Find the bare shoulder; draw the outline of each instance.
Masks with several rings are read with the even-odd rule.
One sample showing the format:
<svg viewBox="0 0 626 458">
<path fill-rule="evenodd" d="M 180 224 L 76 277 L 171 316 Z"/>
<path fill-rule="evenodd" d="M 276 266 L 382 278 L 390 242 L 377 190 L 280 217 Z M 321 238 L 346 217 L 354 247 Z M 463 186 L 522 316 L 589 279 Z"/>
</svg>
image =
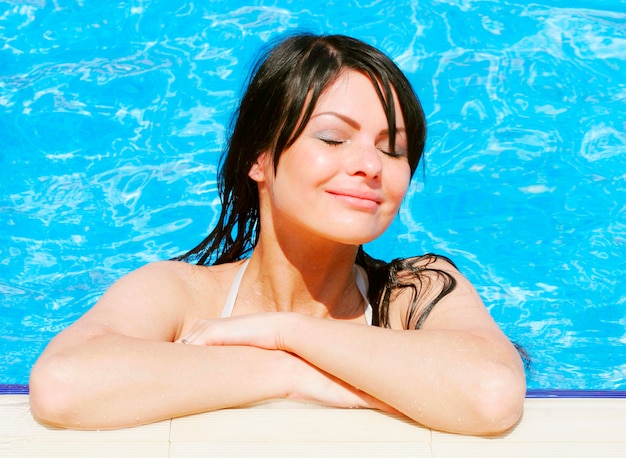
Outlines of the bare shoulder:
<svg viewBox="0 0 626 458">
<path fill-rule="evenodd" d="M 166 332 L 171 333 L 175 327 L 177 332 L 190 321 L 195 322 L 199 317 L 208 318 L 215 318 L 219 315 L 224 298 L 240 263 L 239 262 L 215 266 L 200 266 L 178 261 L 162 261 L 146 265 L 122 278 L 107 291 L 95 308 L 112 309 L 118 314 L 124 316 L 126 310 L 145 316 L 151 316 L 161 323 L 170 323 Z"/>
<path fill-rule="evenodd" d="M 444 256 L 430 253 L 423 255 L 410 257 L 402 260 L 403 264 L 411 266 L 419 270 L 425 270 L 429 269 L 434 270 L 441 270 L 453 273 L 459 273 L 458 269 L 452 260 Z"/>
<path fill-rule="evenodd" d="M 475 287 L 459 270 L 451 260 L 443 256 L 429 254 L 398 260 L 397 275 L 400 286 L 395 296 L 394 308 L 408 328 L 432 329 L 437 328 L 459 329 L 475 328 L 496 329 L 497 326 L 491 317 Z"/>
<path fill-rule="evenodd" d="M 182 330 L 201 317 L 210 318 L 219 316 L 220 302 L 226 294 L 224 290 L 229 287 L 228 281 L 234 274 L 234 264 L 213 267 L 199 266 L 177 261 L 161 261 L 148 264 L 137 269 L 122 277 L 111 286 L 88 312 L 54 339 L 58 345 L 73 344 L 79 341 L 105 334 L 118 334 L 145 339 L 165 341 L 174 341 Z"/>
</svg>

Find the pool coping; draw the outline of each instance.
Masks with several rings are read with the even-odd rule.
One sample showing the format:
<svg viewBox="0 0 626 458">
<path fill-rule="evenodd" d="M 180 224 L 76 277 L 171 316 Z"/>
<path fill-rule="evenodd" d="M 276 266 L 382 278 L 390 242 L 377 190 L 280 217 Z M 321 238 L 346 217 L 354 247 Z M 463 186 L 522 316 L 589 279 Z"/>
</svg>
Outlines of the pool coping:
<svg viewBox="0 0 626 458">
<path fill-rule="evenodd" d="M 573 389 L 529 389 L 526 394 L 526 398 L 614 398 L 626 398 L 626 390 L 595 390 Z M 29 394 L 29 385 L 25 384 L 0 384 L 0 395 L 10 395 Z"/>
<path fill-rule="evenodd" d="M 485 458 L 550 456 L 556 458 L 586 458 L 593 455 L 608 458 L 624 458 L 626 442 L 622 427 L 626 422 L 626 396 L 621 399 L 545 398 L 525 399 L 523 416 L 515 427 L 504 433 L 491 436 L 471 436 L 442 432 L 424 427 L 399 415 L 378 412 L 368 409 L 337 409 L 282 400 L 241 408 L 226 409 L 182 417 L 139 426 L 104 431 L 60 429 L 39 424 L 30 413 L 28 395 L 0 395 L 0 454 L 13 457 L 86 456 L 97 458 L 150 456 L 156 458 L 202 458 L 208 455 L 236 457 L 261 456 L 299 456 L 316 458 L 320 456 L 403 457 L 446 458 L 450 457 Z M 570 390 L 569 394 L 578 394 L 583 390 Z"/>
</svg>

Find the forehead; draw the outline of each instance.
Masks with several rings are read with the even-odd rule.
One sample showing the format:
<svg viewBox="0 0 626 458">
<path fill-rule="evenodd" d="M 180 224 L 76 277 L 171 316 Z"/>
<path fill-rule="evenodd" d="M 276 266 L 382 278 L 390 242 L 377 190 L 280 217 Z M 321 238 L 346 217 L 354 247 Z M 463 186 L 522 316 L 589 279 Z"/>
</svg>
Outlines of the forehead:
<svg viewBox="0 0 626 458">
<path fill-rule="evenodd" d="M 348 111 L 355 115 L 361 115 L 372 114 L 375 110 L 386 117 L 381 99 L 376 86 L 369 76 L 361 72 L 354 70 L 345 70 L 322 92 L 312 113 L 317 113 L 329 110 L 344 112 Z M 395 89 L 391 86 L 394 102 L 396 125 L 399 127 L 404 125 L 404 121 L 402 115 L 398 98 Z M 382 92 L 384 90 L 380 84 L 379 86 Z"/>
</svg>

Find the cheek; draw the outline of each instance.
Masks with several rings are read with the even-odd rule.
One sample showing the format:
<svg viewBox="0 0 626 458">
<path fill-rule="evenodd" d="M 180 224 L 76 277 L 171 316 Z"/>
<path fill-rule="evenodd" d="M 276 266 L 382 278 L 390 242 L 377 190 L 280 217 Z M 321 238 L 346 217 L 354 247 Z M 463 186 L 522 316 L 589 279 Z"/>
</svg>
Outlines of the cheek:
<svg viewBox="0 0 626 458">
<path fill-rule="evenodd" d="M 311 193 L 319 186 L 327 181 L 332 174 L 332 167 L 336 165 L 336 161 L 323 154 L 316 154 L 312 151 L 301 148 L 296 151 L 286 151 L 281 158 L 275 179 L 274 187 L 281 199 L 285 198 L 289 200 L 294 198 L 307 200 L 311 198 Z"/>
<path fill-rule="evenodd" d="M 400 164 L 394 165 L 392 177 L 389 181 L 389 186 L 388 191 L 390 195 L 394 197 L 394 199 L 398 200 L 398 206 L 406 194 L 411 178 L 410 168 L 407 162 L 406 164 Z"/>
<path fill-rule="evenodd" d="M 318 152 L 314 150 L 305 150 L 295 158 L 290 165 L 291 169 L 291 178 L 297 186 L 306 183 L 310 185 L 320 184 L 325 182 L 337 173 L 338 165 L 337 157 L 331 155 Z"/>
<path fill-rule="evenodd" d="M 330 173 L 334 170 L 338 168 L 338 156 L 326 152 L 322 152 L 311 149 L 304 154 L 304 158 L 302 164 L 306 164 L 306 169 L 314 170 L 318 174 Z"/>
</svg>

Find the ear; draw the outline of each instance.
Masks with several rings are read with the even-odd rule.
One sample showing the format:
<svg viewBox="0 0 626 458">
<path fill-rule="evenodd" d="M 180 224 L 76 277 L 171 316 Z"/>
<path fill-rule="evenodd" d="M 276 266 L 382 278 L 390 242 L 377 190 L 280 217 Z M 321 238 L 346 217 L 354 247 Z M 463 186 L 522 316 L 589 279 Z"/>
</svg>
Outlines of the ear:
<svg viewBox="0 0 626 458">
<path fill-rule="evenodd" d="M 270 162 L 269 157 L 269 153 L 265 152 L 260 154 L 257 159 L 248 172 L 248 176 L 253 180 L 258 183 L 265 181 L 267 177 L 267 172 Z"/>
</svg>

